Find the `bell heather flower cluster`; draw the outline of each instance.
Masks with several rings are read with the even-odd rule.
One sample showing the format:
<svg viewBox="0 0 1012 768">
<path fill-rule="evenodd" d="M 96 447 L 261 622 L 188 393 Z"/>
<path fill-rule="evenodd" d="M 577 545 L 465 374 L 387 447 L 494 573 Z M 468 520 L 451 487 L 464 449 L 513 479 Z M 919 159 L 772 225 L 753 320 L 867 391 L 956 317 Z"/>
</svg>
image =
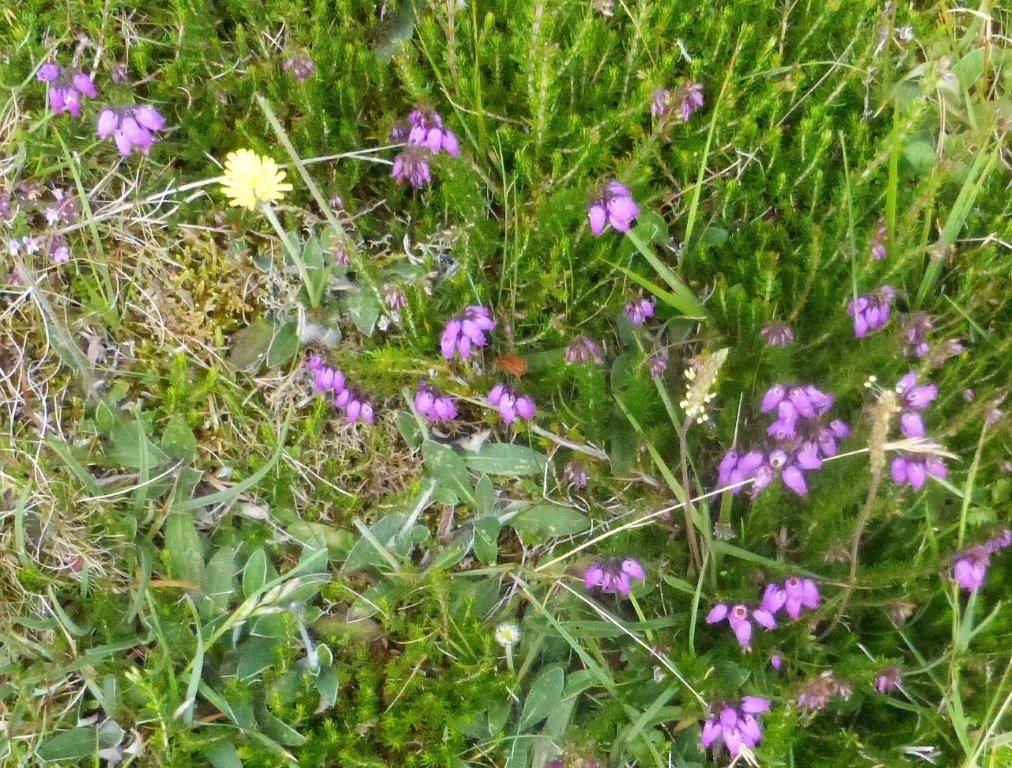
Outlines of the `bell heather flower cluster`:
<svg viewBox="0 0 1012 768">
<path fill-rule="evenodd" d="M 852 687 L 850 683 L 837 677 L 832 670 L 825 670 L 818 676 L 807 680 L 802 686 L 797 697 L 797 707 L 811 712 L 824 709 L 831 699 L 838 698 L 848 699 L 852 693 Z"/>
<path fill-rule="evenodd" d="M 593 200 L 589 205 L 588 214 L 591 232 L 596 237 L 602 235 L 608 226 L 620 232 L 628 232 L 633 222 L 640 215 L 640 208 L 634 200 L 629 189 L 616 180 L 611 180 L 605 187 L 603 195 Z"/>
<path fill-rule="evenodd" d="M 900 409 L 900 427 L 903 438 L 922 439 L 926 434 L 922 413 L 937 396 L 937 387 L 932 384 L 918 385 L 918 373 L 911 371 L 900 379 L 896 387 L 897 404 Z M 944 479 L 947 475 L 947 467 L 940 457 L 931 453 L 904 451 L 893 458 L 891 465 L 891 474 L 896 485 L 908 485 L 915 490 L 920 491 L 929 475 Z"/>
<path fill-rule="evenodd" d="M 457 417 L 457 411 L 455 403 L 450 396 L 442 394 L 438 388 L 425 382 L 419 382 L 414 399 L 415 410 L 426 417 L 429 422 L 451 421 Z"/>
<path fill-rule="evenodd" d="M 649 318 L 653 317 L 655 309 L 655 304 L 653 300 L 648 298 L 641 298 L 630 302 L 626 305 L 623 311 L 623 315 L 635 326 L 642 326 Z"/>
<path fill-rule="evenodd" d="M 600 345 L 588 336 L 579 336 L 570 343 L 566 348 L 564 352 L 564 359 L 569 364 L 584 364 L 592 362 L 599 365 L 604 363 L 603 353 Z"/>
<path fill-rule="evenodd" d="M 578 489 L 582 489 L 587 486 L 589 479 L 586 467 L 583 463 L 577 460 L 571 460 L 565 464 L 563 472 L 563 477 L 568 486 Z"/>
<path fill-rule="evenodd" d="M 889 320 L 892 304 L 896 297 L 897 293 L 895 289 L 888 285 L 884 285 L 876 291 L 858 296 L 855 300 L 848 303 L 847 312 L 852 316 L 855 335 L 859 339 L 884 327 Z"/>
<path fill-rule="evenodd" d="M 284 71 L 291 74 L 294 79 L 301 82 L 306 80 L 316 73 L 316 69 L 315 64 L 312 59 L 303 54 L 296 54 L 291 56 L 283 63 L 282 67 Z"/>
<path fill-rule="evenodd" d="M 884 260 L 887 254 L 886 239 L 887 241 L 887 230 L 884 225 L 880 225 L 871 239 L 870 244 L 870 253 L 873 260 L 878 261 Z"/>
<path fill-rule="evenodd" d="M 834 402 L 834 396 L 811 385 L 789 386 L 778 384 L 770 388 L 764 396 L 761 407 L 763 413 L 776 412 L 777 418 L 767 428 L 767 433 L 773 441 L 773 447 L 767 454 L 754 449 L 741 456 L 733 449 L 726 454 L 718 468 L 718 484 L 722 486 L 741 483 L 749 478 L 754 480 L 751 496 L 755 496 L 779 477 L 789 489 L 802 496 L 807 495 L 808 489 L 805 473 L 819 469 L 823 459 L 837 454 L 838 441 L 850 436 L 849 426 L 840 419 L 829 419 L 828 413 Z M 732 494 L 739 491 L 740 487 L 732 489 Z"/>
<path fill-rule="evenodd" d="M 704 102 L 702 88 L 702 84 L 693 81 L 687 80 L 682 87 L 673 92 L 667 89 L 659 88 L 654 91 L 651 108 L 652 115 L 656 118 L 664 118 L 678 106 L 678 118 L 683 122 L 687 122 L 695 112 L 702 107 Z"/>
<path fill-rule="evenodd" d="M 392 171 L 392 175 L 398 184 L 408 183 L 415 188 L 421 188 L 431 182 L 430 158 L 443 152 L 455 157 L 459 156 L 459 142 L 454 132 L 444 127 L 442 119 L 436 111 L 428 108 L 416 108 L 410 112 L 406 123 L 396 126 L 390 133 L 391 141 L 408 143 L 406 149 L 395 157 Z"/>
<path fill-rule="evenodd" d="M 504 423 L 508 425 L 514 423 L 518 418 L 527 421 L 532 420 L 536 413 L 536 407 L 533 399 L 526 395 L 518 395 L 508 386 L 500 383 L 495 385 L 489 393 L 487 399 L 488 403 L 497 408 Z"/>
<path fill-rule="evenodd" d="M 97 133 L 100 138 L 105 139 L 112 137 L 121 156 L 127 157 L 134 153 L 149 154 L 151 148 L 160 137 L 156 135 L 165 128 L 165 119 L 152 105 L 136 105 L 117 108 L 104 108 L 98 116 Z"/>
<path fill-rule="evenodd" d="M 715 604 L 705 619 L 706 623 L 711 624 L 727 621 L 743 651 L 750 652 L 753 633 L 753 622 L 768 630 L 776 629 L 777 625 L 776 616 L 783 609 L 792 620 L 798 620 L 805 609 L 814 610 L 820 605 L 821 598 L 818 588 L 813 579 L 790 577 L 782 585 L 775 582 L 767 584 L 759 604 L 753 608 L 744 604 L 730 605 L 723 603 Z"/>
<path fill-rule="evenodd" d="M 975 592 L 984 584 L 991 557 L 1003 549 L 1012 546 L 1012 530 L 1006 529 L 1000 534 L 978 545 L 965 549 L 954 558 L 953 577 L 960 587 L 970 592 Z"/>
<path fill-rule="evenodd" d="M 769 347 L 786 347 L 793 343 L 795 337 L 793 329 L 789 325 L 778 322 L 770 322 L 761 329 L 760 333 Z"/>
<path fill-rule="evenodd" d="M 361 421 L 368 424 L 372 424 L 374 420 L 374 411 L 372 406 L 364 395 L 354 388 L 348 387 L 345 376 L 340 370 L 327 366 L 320 355 L 312 355 L 307 362 L 307 369 L 313 374 L 313 388 L 317 393 L 331 396 L 334 407 L 343 412 L 350 422 Z"/>
<path fill-rule="evenodd" d="M 701 746 L 708 750 L 720 741 L 732 758 L 736 758 L 743 748 L 754 749 L 762 739 L 763 734 L 757 716 L 770 710 L 771 704 L 770 699 L 754 696 L 744 696 L 737 705 L 722 702 L 711 705 L 709 709 L 709 716 L 704 722 L 701 733 Z"/>
<path fill-rule="evenodd" d="M 486 333 L 495 329 L 496 322 L 490 310 L 480 305 L 467 306 L 464 311 L 454 316 L 448 321 L 441 338 L 440 346 L 442 356 L 448 360 L 452 359 L 455 353 L 466 359 L 470 357 L 475 347 L 481 348 L 487 344 Z"/>
<path fill-rule="evenodd" d="M 56 115 L 66 111 L 76 118 L 80 116 L 82 97 L 93 99 L 97 97 L 97 90 L 91 76 L 81 71 L 70 73 L 65 72 L 53 62 L 47 61 L 41 65 L 37 72 L 36 76 L 39 81 L 47 84 L 47 93 L 50 106 Z"/>
<path fill-rule="evenodd" d="M 587 568 L 584 574 L 584 582 L 586 590 L 599 589 L 603 592 L 617 594 L 626 598 L 631 592 L 633 580 L 645 580 L 645 571 L 642 565 L 634 558 L 616 559 L 596 562 Z"/>
<path fill-rule="evenodd" d="M 887 666 L 881 670 L 875 679 L 874 686 L 875 690 L 883 694 L 887 693 L 899 687 L 902 683 L 902 675 L 900 669 L 895 666 Z"/>
</svg>

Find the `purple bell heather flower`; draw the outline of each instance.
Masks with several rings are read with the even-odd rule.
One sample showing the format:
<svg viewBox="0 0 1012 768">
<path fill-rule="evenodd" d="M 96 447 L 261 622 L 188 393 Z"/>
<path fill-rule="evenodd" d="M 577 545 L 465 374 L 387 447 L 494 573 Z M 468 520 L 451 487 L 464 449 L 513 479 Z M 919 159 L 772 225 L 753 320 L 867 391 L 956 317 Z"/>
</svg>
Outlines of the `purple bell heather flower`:
<svg viewBox="0 0 1012 768">
<path fill-rule="evenodd" d="M 708 708 L 709 716 L 704 722 L 701 732 L 701 746 L 708 750 L 721 742 L 734 759 L 741 753 L 742 748 L 753 749 L 759 744 L 763 736 L 757 716 L 769 710 L 770 700 L 759 697 L 745 696 L 737 706 L 725 703 L 714 703 Z"/>
<path fill-rule="evenodd" d="M 134 153 L 149 154 L 151 148 L 159 138 L 157 134 L 165 128 L 165 118 L 152 105 L 136 105 L 119 108 L 105 108 L 100 113 L 97 125 L 97 133 L 100 138 L 106 139 L 112 137 L 121 156 L 127 157 Z"/>
<path fill-rule="evenodd" d="M 83 72 L 76 72 L 72 77 L 71 81 L 73 86 L 79 93 L 92 99 L 97 98 L 98 93 L 91 76 Z"/>
<path fill-rule="evenodd" d="M 771 653 L 770 661 L 770 665 L 774 670 L 778 671 L 782 668 L 783 664 L 783 658 L 781 654 L 777 652 Z"/>
<path fill-rule="evenodd" d="M 457 414 L 455 402 L 450 396 L 442 394 L 438 388 L 425 382 L 419 382 L 414 399 L 414 408 L 431 422 L 451 421 L 456 418 Z"/>
<path fill-rule="evenodd" d="M 875 690 L 883 694 L 887 693 L 899 687 L 902 682 L 902 676 L 898 667 L 894 666 L 887 666 L 876 676 L 874 684 Z"/>
<path fill-rule="evenodd" d="M 449 361 L 457 353 L 463 358 L 469 358 L 475 347 L 480 348 L 484 347 L 487 342 L 485 334 L 495 329 L 496 322 L 490 310 L 480 305 L 473 305 L 467 307 L 464 311 L 449 320 L 441 337 L 440 347 L 442 356 Z"/>
<path fill-rule="evenodd" d="M 69 262 L 71 255 L 69 245 L 64 236 L 62 234 L 51 237 L 48 249 L 48 253 L 53 262 L 57 264 L 64 264 Z"/>
<path fill-rule="evenodd" d="M 658 88 L 653 91 L 651 109 L 651 113 L 654 118 L 658 118 L 666 116 L 671 111 L 671 99 L 672 95 L 669 90 L 662 88 Z"/>
<path fill-rule="evenodd" d="M 68 112 L 74 117 L 79 117 L 82 97 L 94 99 L 98 94 L 92 77 L 86 73 L 78 71 L 69 74 L 64 72 L 54 62 L 46 62 L 39 69 L 36 75 L 38 80 L 47 84 L 47 93 L 52 111 L 56 114 L 63 112 Z"/>
<path fill-rule="evenodd" d="M 733 449 L 723 457 L 718 468 L 718 486 L 722 487 L 741 483 L 754 477 L 757 471 L 763 466 L 765 459 L 761 451 L 750 451 L 740 456 L 737 451 Z M 735 494 L 741 491 L 743 486 L 731 488 L 731 493 Z"/>
<path fill-rule="evenodd" d="M 429 154 L 416 147 L 409 147 L 394 158 L 391 174 L 398 185 L 409 183 L 412 187 L 417 189 L 428 185 L 431 181 L 431 171 L 429 165 Z"/>
<path fill-rule="evenodd" d="M 334 406 L 343 411 L 347 419 L 352 423 L 361 421 L 367 424 L 372 424 L 374 420 L 374 411 L 372 406 L 363 394 L 353 388 L 347 388 L 340 391 L 334 398 Z"/>
<path fill-rule="evenodd" d="M 283 63 L 282 67 L 284 71 L 289 73 L 298 81 L 304 81 L 311 77 L 316 71 L 315 64 L 312 59 L 305 55 L 301 54 L 297 54 L 290 57 Z"/>
<path fill-rule="evenodd" d="M 776 322 L 770 322 L 761 329 L 760 334 L 765 340 L 768 346 L 773 347 L 786 347 L 793 343 L 795 337 L 792 328 L 787 324 Z"/>
<path fill-rule="evenodd" d="M 633 579 L 641 581 L 645 579 L 645 572 L 641 564 L 633 558 L 620 559 L 613 559 L 595 563 L 588 567 L 584 574 L 584 581 L 585 587 L 588 591 L 596 588 L 606 593 L 611 593 L 626 597 L 631 593 Z"/>
<path fill-rule="evenodd" d="M 307 368 L 313 375 L 313 388 L 316 393 L 336 395 L 345 390 L 346 382 L 344 374 L 340 371 L 324 364 L 319 356 L 314 355 L 307 363 Z"/>
<path fill-rule="evenodd" d="M 731 606 L 721 603 L 717 603 L 706 616 L 705 623 L 712 624 L 726 620 L 734 633 L 739 644 L 744 652 L 751 652 L 751 647 L 750 643 L 753 632 L 753 627 L 749 617 L 750 612 L 747 606 L 743 604 Z"/>
<path fill-rule="evenodd" d="M 774 449 L 768 456 L 764 465 L 760 467 L 755 476 L 756 480 L 752 493 L 753 497 L 769 485 L 778 476 L 782 479 L 785 485 L 797 494 L 803 496 L 808 493 L 804 472 L 820 468 L 822 463 L 818 455 L 818 447 L 812 443 L 806 443 L 792 455 L 782 449 Z"/>
<path fill-rule="evenodd" d="M 609 225 L 618 232 L 627 232 L 631 227 L 633 222 L 639 215 L 640 209 L 634 200 L 629 189 L 614 179 L 606 185 L 604 195 L 592 201 L 588 209 L 588 215 L 592 234 L 596 237 L 601 235 Z"/>
<path fill-rule="evenodd" d="M 954 558 L 953 577 L 960 587 L 971 592 L 976 591 L 984 584 L 992 556 L 1004 549 L 1012 546 L 1012 530 L 1006 529 L 1000 534 L 980 544 L 965 549 Z"/>
<path fill-rule="evenodd" d="M 508 425 L 514 423 L 518 418 L 527 421 L 533 420 L 536 413 L 536 408 L 534 402 L 529 396 L 516 394 L 507 386 L 503 384 L 497 384 L 492 388 L 487 398 L 489 403 L 497 408 L 504 423 Z"/>
<path fill-rule="evenodd" d="M 654 309 L 655 305 L 653 299 L 641 298 L 628 303 L 624 309 L 623 314 L 634 326 L 642 326 L 646 321 L 654 315 Z"/>
<path fill-rule="evenodd" d="M 652 355 L 648 359 L 650 377 L 656 379 L 661 377 L 666 371 L 668 367 L 670 356 L 670 350 L 666 347 L 661 347 Z"/>
<path fill-rule="evenodd" d="M 847 311 L 853 318 L 854 331 L 857 338 L 861 338 L 884 327 L 889 320 L 892 303 L 896 296 L 896 290 L 890 286 L 886 285 L 871 293 L 861 295 L 847 305 Z"/>
<path fill-rule="evenodd" d="M 803 609 L 815 610 L 819 606 L 821 599 L 819 590 L 815 582 L 811 579 L 805 578 L 789 577 L 784 584 L 785 599 L 784 608 L 793 621 L 800 618 Z"/>
<path fill-rule="evenodd" d="M 849 698 L 852 691 L 850 684 L 836 677 L 832 670 L 826 670 L 818 676 L 807 680 L 803 685 L 797 697 L 797 703 L 800 708 L 812 711 L 823 710 L 830 700 L 836 698 Z"/>
<path fill-rule="evenodd" d="M 687 122 L 695 112 L 703 106 L 704 102 L 702 84 L 689 80 L 687 80 L 678 93 L 681 97 L 680 115 L 683 122 Z"/>
<path fill-rule="evenodd" d="M 581 462 L 573 459 L 565 464 L 563 472 L 563 476 L 568 485 L 574 488 L 579 489 L 586 488 L 589 478 L 585 465 Z"/>
<path fill-rule="evenodd" d="M 433 154 L 444 152 L 454 157 L 459 156 L 459 142 L 454 132 L 445 128 L 441 117 L 435 110 L 424 108 L 416 108 L 409 113 L 406 140 L 408 144 L 424 148 Z"/>
<path fill-rule="evenodd" d="M 59 67 L 52 61 L 45 61 L 39 68 L 36 74 L 36 78 L 41 82 L 47 83 L 51 83 L 55 81 L 60 77 L 61 71 Z"/>
<path fill-rule="evenodd" d="M 888 234 L 885 226 L 881 225 L 877 228 L 870 242 L 870 253 L 873 260 L 878 261 L 884 260 L 887 254 L 886 242 Z"/>
<path fill-rule="evenodd" d="M 916 491 L 920 491 L 923 487 L 928 476 L 932 476 L 943 480 L 947 475 L 947 468 L 943 460 L 936 456 L 928 454 L 922 454 L 904 453 L 894 458 L 891 463 L 891 474 L 894 481 L 898 486 L 908 485 Z"/>
<path fill-rule="evenodd" d="M 592 362 L 599 365 L 603 364 L 604 359 L 601 347 L 598 343 L 588 336 L 579 336 L 570 343 L 566 348 L 564 352 L 564 359 L 569 364 L 584 364 Z"/>
<path fill-rule="evenodd" d="M 910 357 L 923 358 L 930 352 L 931 346 L 927 341 L 927 335 L 933 328 L 933 322 L 930 316 L 925 313 L 917 312 L 906 317 L 901 330 L 903 342 L 904 353 Z"/>
</svg>

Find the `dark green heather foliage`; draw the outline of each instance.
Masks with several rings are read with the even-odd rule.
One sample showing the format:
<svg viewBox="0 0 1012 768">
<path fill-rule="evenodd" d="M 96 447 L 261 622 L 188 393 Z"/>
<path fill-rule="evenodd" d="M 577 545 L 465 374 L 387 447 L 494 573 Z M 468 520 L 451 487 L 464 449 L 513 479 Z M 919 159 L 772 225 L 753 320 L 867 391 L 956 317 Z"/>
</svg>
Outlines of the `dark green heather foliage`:
<svg viewBox="0 0 1012 768">
<path fill-rule="evenodd" d="M 996 3 L 741 0 L 710 4 L 656 0 L 16 0 L 0 11 L 0 195 L 17 199 L 33 184 L 66 190 L 82 209 L 66 265 L 4 247 L 0 263 L 0 764 L 15 765 L 448 767 L 564 768 L 728 765 L 729 755 L 699 747 L 708 704 L 754 695 L 772 700 L 754 758 L 763 766 L 1012 766 L 1011 553 L 994 554 L 984 587 L 971 595 L 952 583 L 953 556 L 1011 526 L 1008 395 L 1010 376 L 1009 11 Z M 798 497 L 778 481 L 758 495 L 713 493 L 722 456 L 768 443 L 759 401 L 773 383 L 810 383 L 837 396 L 833 411 L 853 432 Z M 917 491 L 875 476 L 877 393 L 914 369 L 939 392 L 924 416 L 929 436 L 947 451 L 948 476 Z M 333 220 L 350 236 L 351 265 L 335 268 L 317 308 L 263 212 L 230 208 L 214 183 L 227 153 L 246 147 L 286 165 L 294 189 L 273 208 L 316 280 L 338 252 Z M 727 625 L 703 621 L 715 602 L 756 604 L 765 584 L 792 575 L 817 579 L 821 607 L 755 636 L 744 654 Z M 418 105 L 435 108 L 460 140 L 461 156 L 432 158 L 433 184 L 421 190 L 393 183 L 391 131 Z M 152 103 L 168 124 L 149 156 L 124 159 L 94 131 L 101 107 Z M 316 351 L 371 397 L 377 423 L 353 426 L 312 390 L 304 360 Z M 100 97 L 85 101 L 81 119 L 51 114 L 36 69 L 47 59 L 93 71 Z M 499 323 L 488 348 L 470 361 L 442 359 L 438 342 L 448 317 L 475 303 L 490 307 Z M 643 211 L 635 231 L 591 236 L 586 207 L 613 178 L 628 186 Z M 647 571 L 628 599 L 583 589 L 584 568 L 610 557 L 635 557 Z M 726 349 L 703 423 L 684 425 L 685 370 Z M 846 303 L 887 283 L 898 291 L 888 326 L 856 340 Z M 686 122 L 651 116 L 654 89 L 702 83 L 705 105 Z M 535 422 L 506 427 L 484 398 L 502 380 L 538 402 Z M 420 378 L 457 397 L 459 419 L 428 426 L 410 404 Z M 3 243 L 47 229 L 24 201 L 0 218 Z M 916 311 L 934 319 L 926 358 L 908 357 L 901 328 Z M 797 699 L 829 671 L 851 691 L 811 713 Z M 566 364 L 564 348 L 583 334 L 603 345 L 604 364 Z M 639 329 L 621 314 L 627 301 L 654 295 L 657 314 Z M 771 348 L 759 333 L 774 320 L 793 327 L 794 344 Z M 300 82 L 283 65 L 294 55 L 311 57 L 316 73 Z M 902 671 L 901 688 L 880 694 L 873 683 L 889 665 Z M 334 335 L 333 347 L 298 340 L 307 327 Z M 582 460 L 590 482 L 576 488 L 565 470 Z M 504 621 L 521 634 L 513 647 L 496 640 Z M 657 354 L 668 354 L 666 370 L 651 378 Z"/>
</svg>

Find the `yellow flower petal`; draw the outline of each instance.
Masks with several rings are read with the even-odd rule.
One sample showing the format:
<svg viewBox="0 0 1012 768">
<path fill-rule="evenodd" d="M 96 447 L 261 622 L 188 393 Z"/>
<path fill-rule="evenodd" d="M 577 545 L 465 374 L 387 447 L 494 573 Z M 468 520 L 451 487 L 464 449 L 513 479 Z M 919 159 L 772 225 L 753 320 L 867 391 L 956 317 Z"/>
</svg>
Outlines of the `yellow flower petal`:
<svg viewBox="0 0 1012 768">
<path fill-rule="evenodd" d="M 292 185 L 285 182 L 286 174 L 272 158 L 261 156 L 248 149 L 243 149 L 231 153 L 226 157 L 225 170 L 221 184 L 222 191 L 233 206 L 254 210 L 259 203 L 277 201 L 283 199 L 284 193 L 292 190 Z"/>
</svg>

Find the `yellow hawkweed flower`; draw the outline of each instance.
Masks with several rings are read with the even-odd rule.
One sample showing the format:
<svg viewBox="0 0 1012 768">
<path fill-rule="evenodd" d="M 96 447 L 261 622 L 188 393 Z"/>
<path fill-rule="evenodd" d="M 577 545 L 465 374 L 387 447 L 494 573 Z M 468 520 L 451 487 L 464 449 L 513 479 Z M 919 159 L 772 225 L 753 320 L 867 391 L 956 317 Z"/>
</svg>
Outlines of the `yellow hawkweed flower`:
<svg viewBox="0 0 1012 768">
<path fill-rule="evenodd" d="M 224 175 L 221 184 L 222 190 L 233 206 L 254 210 L 258 203 L 276 201 L 282 199 L 285 192 L 292 191 L 292 185 L 285 182 L 285 173 L 272 158 L 261 156 L 247 148 L 230 153 L 226 158 Z"/>
</svg>

